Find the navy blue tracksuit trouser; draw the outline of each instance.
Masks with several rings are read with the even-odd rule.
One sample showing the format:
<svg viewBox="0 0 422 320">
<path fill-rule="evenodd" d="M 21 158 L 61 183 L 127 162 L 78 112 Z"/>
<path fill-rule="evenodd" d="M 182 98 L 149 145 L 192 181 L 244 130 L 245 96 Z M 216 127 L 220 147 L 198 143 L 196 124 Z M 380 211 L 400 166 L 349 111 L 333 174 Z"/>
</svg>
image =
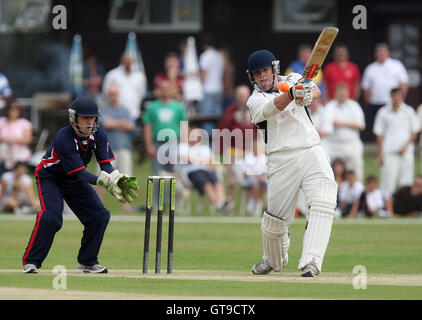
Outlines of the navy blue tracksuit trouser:
<svg viewBox="0 0 422 320">
<path fill-rule="evenodd" d="M 40 268 L 52 245 L 55 235 L 61 228 L 63 221 L 62 213 L 63 211 L 63 200 L 65 200 L 71 209 L 84 226 L 83 234 L 77 260 L 80 264 L 89 265 L 98 264 L 98 255 L 106 228 L 110 218 L 110 213 L 104 206 L 93 187 L 86 182 L 78 180 L 73 180 L 54 178 L 43 178 L 36 175 L 38 191 L 41 205 L 41 210 L 37 215 L 36 222 L 22 260 L 23 264 L 33 264 Z"/>
</svg>

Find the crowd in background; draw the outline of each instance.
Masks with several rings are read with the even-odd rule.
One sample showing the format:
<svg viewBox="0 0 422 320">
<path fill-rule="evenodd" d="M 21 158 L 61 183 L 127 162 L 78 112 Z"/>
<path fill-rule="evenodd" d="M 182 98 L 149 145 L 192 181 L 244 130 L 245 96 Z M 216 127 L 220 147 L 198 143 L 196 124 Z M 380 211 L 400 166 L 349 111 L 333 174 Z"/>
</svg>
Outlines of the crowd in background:
<svg viewBox="0 0 422 320">
<path fill-rule="evenodd" d="M 247 215 L 260 216 L 265 208 L 266 182 L 266 156 L 261 134 L 251 122 L 246 103 L 251 93 L 250 84 L 235 84 L 235 66 L 227 48 L 217 48 L 213 37 L 205 34 L 198 59 L 199 75 L 203 89 L 201 101 L 197 101 L 197 115 L 202 117 L 196 123 L 188 114 L 184 97 L 185 65 L 184 57 L 185 43 L 181 45 L 180 52 L 170 51 L 163 58 L 163 70 L 153 76 L 150 89 L 145 73 L 134 66 L 134 57 L 126 52 L 121 56 L 119 65 L 106 72 L 93 51 L 86 48 L 84 53 L 83 94 L 94 98 L 101 107 L 100 125 L 104 128 L 117 159 L 113 165 L 122 172 L 133 175 L 133 155 L 137 136 L 142 138 L 143 150 L 151 160 L 151 173 L 155 175 L 174 174 L 180 178 L 183 188 L 194 190 L 208 199 L 213 208 L 222 215 L 233 212 L 236 187 L 241 187 L 246 196 L 244 210 Z M 379 217 L 416 216 L 422 212 L 422 176 L 415 177 L 415 142 L 420 132 L 422 120 L 422 108 L 415 109 L 404 102 L 409 88 L 409 79 L 406 69 L 400 61 L 390 57 L 388 46 L 383 43 L 376 45 L 374 52 L 375 60 L 364 69 L 362 75 L 356 63 L 351 62 L 347 45 L 339 43 L 333 48 L 333 61 L 327 64 L 314 80 L 322 92 L 321 98 L 313 100 L 309 108 L 310 117 L 321 138 L 321 143 L 330 158 L 339 188 L 337 217 L 375 216 Z M 22 109 L 14 98 L 6 76 L 0 73 L 0 109 L 3 115 L 0 119 L 0 171 L 1 175 L 0 211 L 20 213 L 34 212 L 39 209 L 25 164 L 31 158 L 33 125 L 22 117 Z M 229 165 L 215 164 L 213 150 L 201 135 L 205 132 L 212 137 L 212 129 L 218 129 L 230 132 L 240 131 L 244 140 L 251 131 L 253 143 L 250 147 L 243 139 L 240 150 L 232 138 L 227 148 L 219 148 L 219 158 L 229 156 L 231 160 Z M 378 179 L 373 173 L 365 173 L 364 148 L 360 133 L 366 129 L 375 137 L 380 174 Z M 312 50 L 312 46 L 304 44 L 299 47 L 296 60 L 288 64 L 285 75 L 293 72 L 302 73 Z M 164 162 L 171 156 L 168 149 L 162 147 L 170 142 L 175 142 L 183 163 L 171 164 Z M 189 136 L 197 134 L 196 139 L 183 140 L 180 128 L 183 122 L 189 123 Z M 143 209 L 126 204 L 122 209 L 128 213 Z M 243 161 L 234 161 L 239 153 Z M 364 107 L 358 103 L 363 100 Z"/>
</svg>

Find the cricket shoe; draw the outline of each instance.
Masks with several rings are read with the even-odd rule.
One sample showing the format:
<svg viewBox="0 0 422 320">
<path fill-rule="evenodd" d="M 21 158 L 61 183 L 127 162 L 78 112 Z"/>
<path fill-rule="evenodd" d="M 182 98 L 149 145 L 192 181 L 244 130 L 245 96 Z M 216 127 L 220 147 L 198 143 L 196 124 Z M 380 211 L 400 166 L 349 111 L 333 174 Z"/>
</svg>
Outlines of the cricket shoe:
<svg viewBox="0 0 422 320">
<path fill-rule="evenodd" d="M 302 270 L 301 276 L 304 277 L 316 277 L 319 273 L 319 271 L 316 265 L 317 264 L 310 262 L 312 263 L 308 263 Z"/>
<path fill-rule="evenodd" d="M 99 264 L 97 264 L 90 266 L 83 265 L 79 263 L 78 262 L 77 271 L 79 273 L 106 273 L 108 272 L 107 268 Z"/>
<path fill-rule="evenodd" d="M 252 271 L 253 274 L 258 275 L 262 275 L 267 274 L 274 269 L 264 260 L 262 260 L 253 266 Z"/>
<path fill-rule="evenodd" d="M 33 264 L 26 264 L 23 267 L 23 269 L 22 273 L 26 273 L 26 274 L 30 273 L 37 274 L 38 272 L 38 271 L 37 267 Z"/>
</svg>

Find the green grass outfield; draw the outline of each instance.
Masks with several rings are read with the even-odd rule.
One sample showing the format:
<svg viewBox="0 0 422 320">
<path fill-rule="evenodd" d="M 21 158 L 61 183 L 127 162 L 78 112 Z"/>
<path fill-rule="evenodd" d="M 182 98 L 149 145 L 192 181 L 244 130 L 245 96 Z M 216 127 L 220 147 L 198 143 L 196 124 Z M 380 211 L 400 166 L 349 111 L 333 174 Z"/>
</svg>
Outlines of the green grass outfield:
<svg viewBox="0 0 422 320">
<path fill-rule="evenodd" d="M 106 233 L 100 254 L 100 262 L 108 267 L 110 271 L 107 275 L 80 275 L 75 273 L 76 259 L 82 232 L 82 225 L 72 217 L 66 217 L 62 229 L 57 234 L 52 248 L 39 274 L 21 274 L 20 262 L 35 221 L 35 216 L 0 215 L 0 299 L 191 299 L 418 299 L 422 299 L 422 219 L 395 219 L 387 220 L 375 219 L 335 220 L 330 242 L 324 262 L 322 274 L 316 278 L 301 278 L 297 269 L 297 262 L 300 256 L 305 220 L 298 217 L 291 227 L 290 263 L 282 272 L 261 276 L 253 276 L 250 271 L 252 265 L 260 260 L 262 252 L 260 222 L 259 218 L 235 217 L 191 217 L 177 216 L 175 227 L 174 272 L 171 276 L 165 273 L 167 247 L 166 243 L 167 223 L 164 224 L 162 271 L 161 275 L 154 275 L 153 268 L 155 241 L 155 221 L 153 220 L 150 254 L 150 273 L 144 276 L 141 271 L 144 225 L 142 216 L 113 216 Z M 51 270 L 57 265 L 62 265 L 67 269 L 66 290 L 53 290 L 54 274 Z M 366 268 L 367 289 L 354 289 L 353 283 L 362 283 L 363 273 L 353 274 L 353 268 L 359 264 Z"/>
</svg>

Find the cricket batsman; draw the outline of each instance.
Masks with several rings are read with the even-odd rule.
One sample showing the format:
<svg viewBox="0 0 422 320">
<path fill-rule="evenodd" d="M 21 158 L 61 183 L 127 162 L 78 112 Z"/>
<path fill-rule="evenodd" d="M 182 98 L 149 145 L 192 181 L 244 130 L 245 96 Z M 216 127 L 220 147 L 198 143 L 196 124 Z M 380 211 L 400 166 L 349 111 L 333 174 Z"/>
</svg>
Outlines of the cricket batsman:
<svg viewBox="0 0 422 320">
<path fill-rule="evenodd" d="M 94 100 L 84 97 L 80 97 L 73 101 L 68 111 L 70 124 L 58 131 L 46 153 L 35 170 L 35 175 L 41 207 L 41 211 L 37 213 L 36 221 L 22 260 L 23 266 L 23 273 L 37 273 L 48 253 L 52 245 L 55 234 L 61 228 L 63 220 L 62 215 L 64 200 L 84 226 L 80 249 L 77 258 L 78 262 L 77 271 L 88 273 L 107 273 L 107 268 L 99 264 L 97 257 L 100 249 L 104 234 L 110 218 L 110 212 L 106 209 L 95 191 L 91 185 L 99 185 L 105 188 L 118 200 L 122 202 L 132 202 L 136 197 L 139 189 L 136 178 L 127 176 L 114 169 L 110 162 L 115 159 L 104 131 L 98 125 L 99 110 Z M 98 177 L 85 169 L 94 153 L 101 170 Z"/>
<path fill-rule="evenodd" d="M 279 62 L 272 53 L 266 50 L 258 50 L 249 55 L 247 72 L 254 91 L 247 103 L 251 116 L 252 122 L 265 129 L 266 149 L 268 156 L 267 172 L 268 188 L 268 206 L 263 215 L 261 226 L 264 252 L 262 260 L 253 266 L 252 273 L 261 275 L 266 274 L 273 270 L 279 272 L 288 262 L 288 251 L 290 243 L 289 227 L 293 220 L 299 192 L 303 191 L 309 211 L 306 215 L 307 223 L 303 241 L 303 249 L 298 268 L 302 277 L 315 277 L 321 272 L 324 256 L 329 241 L 337 198 L 337 187 L 328 157 L 320 145 L 320 138 L 310 119 L 306 108 L 314 97 L 321 96 L 318 87 L 312 82 L 304 82 L 300 74 L 292 73 L 287 76 L 279 76 Z M 285 93 L 278 91 L 281 81 L 286 81 L 290 89 Z"/>
</svg>

